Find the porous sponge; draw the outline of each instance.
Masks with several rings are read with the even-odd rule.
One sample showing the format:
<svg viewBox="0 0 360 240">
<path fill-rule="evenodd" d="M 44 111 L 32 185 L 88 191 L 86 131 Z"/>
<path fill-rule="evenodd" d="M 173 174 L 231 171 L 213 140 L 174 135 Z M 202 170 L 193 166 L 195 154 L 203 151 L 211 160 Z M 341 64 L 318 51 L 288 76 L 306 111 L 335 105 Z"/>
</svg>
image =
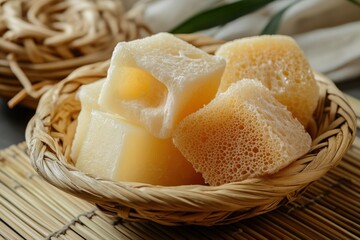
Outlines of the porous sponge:
<svg viewBox="0 0 360 240">
<path fill-rule="evenodd" d="M 260 36 L 245 38 L 226 43 L 219 48 L 216 55 L 226 59 L 227 63 L 219 88 L 219 92 L 224 92 L 232 83 L 245 78 L 256 79 L 260 81 L 268 88 L 269 88 L 277 100 L 288 107 L 289 111 L 306 127 L 311 119 L 313 113 L 316 107 L 319 96 L 319 91 L 310 66 L 302 51 L 295 41 L 290 37 L 277 35 L 271 36 Z"/>
<path fill-rule="evenodd" d="M 274 97 L 269 90 L 258 81 L 245 79 L 232 84 L 225 92 L 221 93 L 206 106 L 182 120 L 176 128 L 173 137 L 174 144 L 193 165 L 196 171 L 201 172 L 206 182 L 212 185 L 219 185 L 262 175 L 273 174 L 307 152 L 311 144 L 311 138 L 299 121 L 280 103 Z"/>
</svg>

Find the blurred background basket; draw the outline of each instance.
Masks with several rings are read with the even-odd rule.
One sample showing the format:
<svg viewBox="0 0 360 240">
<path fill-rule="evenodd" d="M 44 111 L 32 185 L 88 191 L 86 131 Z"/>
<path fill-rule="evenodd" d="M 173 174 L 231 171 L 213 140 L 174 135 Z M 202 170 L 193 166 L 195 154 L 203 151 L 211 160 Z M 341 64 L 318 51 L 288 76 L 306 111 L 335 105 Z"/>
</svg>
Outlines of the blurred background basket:
<svg viewBox="0 0 360 240">
<path fill-rule="evenodd" d="M 10 108 L 19 103 L 31 108 L 35 108 L 39 97 L 55 83 L 65 78 L 70 73 L 77 68 L 84 65 L 102 61 L 109 59 L 116 43 L 125 40 L 132 40 L 149 34 L 149 30 L 136 19 L 141 15 L 141 6 L 137 5 L 129 11 L 125 9 L 122 0 L 66 0 L 62 1 L 52 0 L 5 0 L 0 2 L 0 97 L 10 100 L 9 104 Z"/>
<path fill-rule="evenodd" d="M 148 220 L 167 225 L 178 225 L 185 224 L 208 225 L 228 224 L 268 212 L 300 197 L 308 185 L 322 177 L 328 171 L 338 164 L 355 138 L 356 130 L 355 114 L 342 94 L 331 81 L 321 74 L 315 73 L 320 92 L 320 97 L 311 128 L 313 139 L 311 150 L 307 154 L 276 174 L 268 177 L 255 178 L 214 187 L 197 185 L 169 187 L 156 186 L 138 183 L 114 182 L 109 180 L 96 178 L 78 171 L 73 165 L 69 156 L 71 144 L 76 125 L 76 119 L 80 109 L 80 104 L 76 98 L 76 93 L 80 86 L 105 77 L 109 62 L 108 61 L 82 67 L 73 72 L 67 78 L 45 93 L 41 99 L 35 115 L 27 127 L 26 137 L 32 163 L 37 172 L 51 184 L 69 193 L 95 204 L 106 213 L 133 221 Z M 210 53 L 214 52 L 221 42 L 210 38 L 197 35 L 180 35 L 178 36 Z"/>
</svg>

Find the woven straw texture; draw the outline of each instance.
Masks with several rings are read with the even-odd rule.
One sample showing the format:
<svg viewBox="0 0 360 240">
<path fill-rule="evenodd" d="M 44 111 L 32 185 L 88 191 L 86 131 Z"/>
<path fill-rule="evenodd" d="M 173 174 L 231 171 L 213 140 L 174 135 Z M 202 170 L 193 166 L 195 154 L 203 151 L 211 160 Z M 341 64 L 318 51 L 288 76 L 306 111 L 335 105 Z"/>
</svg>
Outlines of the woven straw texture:
<svg viewBox="0 0 360 240">
<path fill-rule="evenodd" d="M 80 108 L 80 103 L 75 99 L 76 92 L 81 85 L 105 77 L 109 62 L 82 67 L 75 71 L 66 79 L 58 84 L 42 97 L 35 115 L 27 127 L 26 137 L 32 163 L 36 171 L 54 186 L 97 205 L 102 210 L 106 213 L 130 220 L 150 220 L 161 224 L 170 225 L 188 224 L 207 225 L 229 224 L 273 210 L 300 197 L 309 184 L 317 180 L 321 177 L 339 162 L 355 138 L 356 130 L 356 120 L 355 115 L 346 99 L 330 80 L 319 74 L 315 74 L 320 90 L 320 97 L 311 129 L 311 133 L 314 138 L 311 149 L 307 154 L 271 177 L 249 179 L 215 187 L 195 185 L 189 186 L 165 187 L 137 183 L 115 182 L 104 179 L 98 179 L 78 171 L 73 165 L 69 156 L 70 148 L 76 124 L 76 118 Z M 203 47 L 210 52 L 214 51 L 220 43 L 214 40 L 194 35 L 183 35 L 182 38 L 197 46 Z"/>
<path fill-rule="evenodd" d="M 288 239 L 304 240 L 325 239 L 358 239 L 360 235 L 360 138 L 357 138 L 339 165 L 331 170 L 324 176 L 309 187 L 299 200 L 295 201 L 266 214 L 225 226 L 204 227 L 200 226 L 184 226 L 178 227 L 164 226 L 149 222 L 131 222 L 106 216 L 93 205 L 88 202 L 65 193 L 47 183 L 36 174 L 30 164 L 30 160 L 26 153 L 25 144 L 14 145 L 0 151 L 0 239 L 21 239 L 82 240 L 86 239 L 93 240 L 163 240 L 176 239 L 199 240 L 219 239 L 230 240 L 262 240 L 271 239 L 275 240 Z M 358 120 L 360 120 L 360 101 L 356 100 L 358 109 Z"/>
<path fill-rule="evenodd" d="M 141 16 L 141 6 L 137 5 L 126 14 L 121 0 L 66 0 L 62 1 L 52 0 L 1 0 L 0 6 L 0 97 L 11 99 L 9 106 L 13 106 L 19 103 L 34 108 L 37 103 L 36 99 L 57 82 L 63 79 L 75 69 L 83 65 L 103 61 L 109 58 L 116 43 L 120 41 L 135 39 L 149 34 L 149 30 L 139 22 L 137 16 Z"/>
</svg>

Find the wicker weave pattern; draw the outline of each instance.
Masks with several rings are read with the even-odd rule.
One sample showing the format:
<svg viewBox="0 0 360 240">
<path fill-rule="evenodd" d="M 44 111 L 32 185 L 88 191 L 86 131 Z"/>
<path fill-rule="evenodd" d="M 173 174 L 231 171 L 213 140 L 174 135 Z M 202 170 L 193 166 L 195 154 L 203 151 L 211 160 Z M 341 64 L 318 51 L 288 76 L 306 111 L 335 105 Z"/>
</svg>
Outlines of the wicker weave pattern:
<svg viewBox="0 0 360 240">
<path fill-rule="evenodd" d="M 154 186 L 145 184 L 121 182 L 117 183 L 104 179 L 97 179 L 77 171 L 72 165 L 69 156 L 71 142 L 76 124 L 76 118 L 80 108 L 80 104 L 75 98 L 76 90 L 83 84 L 88 83 L 106 76 L 106 72 L 109 62 L 82 67 L 71 74 L 68 78 L 57 85 L 45 94 L 40 101 L 36 114 L 28 126 L 26 136 L 32 163 L 37 172 L 52 184 L 63 190 L 94 203 L 105 212 L 130 220 L 149 220 L 168 225 L 190 224 L 207 225 L 227 224 L 251 217 L 270 211 L 299 197 L 310 183 L 317 180 L 333 167 L 337 165 L 353 141 L 356 133 L 355 115 L 345 98 L 333 83 L 320 74 L 315 74 L 320 88 L 320 98 L 311 129 L 314 138 L 312 147 L 309 153 L 278 173 L 269 177 L 250 179 L 215 187 L 205 186 L 188 186 L 168 187 Z M 193 35 L 187 36 L 181 36 L 195 45 L 199 45 L 212 53 L 221 42 Z"/>
<path fill-rule="evenodd" d="M 34 98 L 38 98 L 55 83 L 64 78 L 75 69 L 84 65 L 109 59 L 114 46 L 119 41 L 135 39 L 150 34 L 148 29 L 136 21 L 136 16 L 140 14 L 139 6 L 126 14 L 121 0 L 67 0 L 63 1 L 53 0 L 2 0 L 0 6 L 0 96 L 7 98 L 13 98 L 8 105 L 13 106 L 23 100 L 27 95 L 31 96 L 22 103 L 31 107 L 37 104 Z"/>
</svg>

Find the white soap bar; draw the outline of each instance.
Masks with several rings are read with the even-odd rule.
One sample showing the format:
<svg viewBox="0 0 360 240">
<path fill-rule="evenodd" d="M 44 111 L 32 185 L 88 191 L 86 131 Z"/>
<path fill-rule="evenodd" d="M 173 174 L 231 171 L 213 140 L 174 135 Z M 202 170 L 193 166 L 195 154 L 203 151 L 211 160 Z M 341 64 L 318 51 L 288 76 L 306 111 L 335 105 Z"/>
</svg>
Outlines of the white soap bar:
<svg viewBox="0 0 360 240">
<path fill-rule="evenodd" d="M 72 146 L 71 151 L 71 157 L 75 163 L 83 141 L 84 141 L 84 137 L 88 129 L 92 109 L 99 109 L 98 102 L 99 94 L 105 80 L 106 79 L 102 79 L 95 82 L 82 86 L 79 91 L 77 97 L 79 98 L 81 105 L 81 110 L 78 117 L 77 122 L 77 126 Z"/>
<path fill-rule="evenodd" d="M 203 51 L 167 33 L 160 33 L 150 37 L 129 42 L 122 42 L 117 45 L 113 53 L 107 78 L 99 98 L 99 104 L 104 110 L 121 115 L 128 119 L 141 125 L 154 135 L 160 138 L 169 138 L 175 125 L 186 116 L 202 107 L 213 99 L 216 94 L 225 65 L 225 61 L 219 57 L 210 55 Z"/>
<path fill-rule="evenodd" d="M 121 117 L 99 111 L 92 111 L 89 127 L 76 164 L 76 167 L 85 172 L 97 176 L 117 181 L 138 182 L 160 185 L 174 185 L 203 184 L 204 182 L 200 174 L 195 172 L 191 164 L 187 161 L 173 144 L 171 139 L 160 139 L 153 136 L 141 127 L 134 125 Z"/>
</svg>

